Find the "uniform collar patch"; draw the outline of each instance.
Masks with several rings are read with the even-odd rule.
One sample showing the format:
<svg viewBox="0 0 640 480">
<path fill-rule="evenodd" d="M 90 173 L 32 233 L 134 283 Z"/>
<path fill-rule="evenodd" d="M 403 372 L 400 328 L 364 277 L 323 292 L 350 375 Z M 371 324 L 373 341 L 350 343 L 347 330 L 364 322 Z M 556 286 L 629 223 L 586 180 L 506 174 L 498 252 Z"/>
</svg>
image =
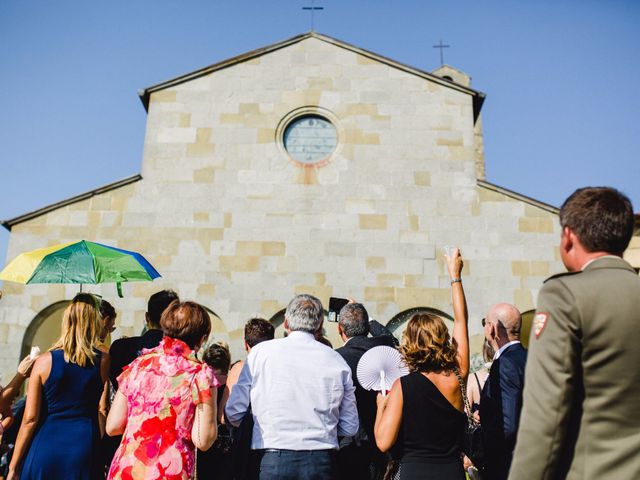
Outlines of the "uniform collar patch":
<svg viewBox="0 0 640 480">
<path fill-rule="evenodd" d="M 545 326 L 548 319 L 548 314 L 543 312 L 539 312 L 534 316 L 532 324 L 533 324 L 533 331 L 537 339 L 542 332 Z"/>
</svg>

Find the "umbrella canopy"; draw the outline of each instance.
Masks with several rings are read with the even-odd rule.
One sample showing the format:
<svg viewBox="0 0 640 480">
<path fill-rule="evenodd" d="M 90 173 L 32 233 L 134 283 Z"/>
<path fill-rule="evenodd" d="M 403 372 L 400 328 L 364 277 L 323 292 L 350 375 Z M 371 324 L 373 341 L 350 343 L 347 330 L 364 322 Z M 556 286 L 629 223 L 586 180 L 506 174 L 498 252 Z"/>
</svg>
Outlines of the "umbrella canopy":
<svg viewBox="0 0 640 480">
<path fill-rule="evenodd" d="M 94 284 L 115 282 L 118 286 L 118 294 L 121 295 L 121 283 L 129 281 L 151 281 L 161 275 L 155 269 L 141 254 L 96 243 L 82 240 L 78 242 L 58 245 L 35 250 L 21 254 L 8 264 L 0 274 L 0 279 L 25 284 L 44 283 L 67 284 Z"/>
</svg>

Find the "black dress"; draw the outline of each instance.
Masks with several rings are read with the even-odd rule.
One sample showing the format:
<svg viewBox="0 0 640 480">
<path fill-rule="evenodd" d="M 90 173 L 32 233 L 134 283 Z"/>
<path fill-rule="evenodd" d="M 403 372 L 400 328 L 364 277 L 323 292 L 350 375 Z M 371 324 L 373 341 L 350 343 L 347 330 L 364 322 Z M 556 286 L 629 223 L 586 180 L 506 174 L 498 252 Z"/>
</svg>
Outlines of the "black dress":
<svg viewBox="0 0 640 480">
<path fill-rule="evenodd" d="M 427 377 L 417 371 L 401 378 L 401 383 L 403 398 L 403 412 L 401 428 L 398 440 L 401 446 L 400 459 L 400 480 L 465 480 L 465 475 L 461 457 L 462 440 L 467 418 L 466 414 L 456 409 Z"/>
</svg>

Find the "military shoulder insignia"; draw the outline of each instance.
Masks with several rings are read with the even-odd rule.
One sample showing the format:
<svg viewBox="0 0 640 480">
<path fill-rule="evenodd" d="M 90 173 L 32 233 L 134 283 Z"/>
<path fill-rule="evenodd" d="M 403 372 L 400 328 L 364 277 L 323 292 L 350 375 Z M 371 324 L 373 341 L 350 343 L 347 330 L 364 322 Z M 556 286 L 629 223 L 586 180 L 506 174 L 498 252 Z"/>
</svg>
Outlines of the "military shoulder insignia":
<svg viewBox="0 0 640 480">
<path fill-rule="evenodd" d="M 541 313 L 536 313 L 533 319 L 532 323 L 533 331 L 537 339 L 542 332 L 545 326 L 548 319 L 548 313 L 539 312 Z"/>
</svg>

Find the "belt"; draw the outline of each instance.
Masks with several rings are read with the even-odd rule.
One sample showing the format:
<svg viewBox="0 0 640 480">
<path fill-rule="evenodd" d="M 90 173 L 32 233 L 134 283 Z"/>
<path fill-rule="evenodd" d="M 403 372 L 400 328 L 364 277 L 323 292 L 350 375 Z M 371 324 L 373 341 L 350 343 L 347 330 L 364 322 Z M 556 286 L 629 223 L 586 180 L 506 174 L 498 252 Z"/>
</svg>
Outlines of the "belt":
<svg viewBox="0 0 640 480">
<path fill-rule="evenodd" d="M 324 449 L 306 450 L 276 449 L 270 448 L 265 449 L 257 449 L 256 452 L 271 453 L 319 453 L 334 452 L 338 450 L 332 449 Z"/>
</svg>

